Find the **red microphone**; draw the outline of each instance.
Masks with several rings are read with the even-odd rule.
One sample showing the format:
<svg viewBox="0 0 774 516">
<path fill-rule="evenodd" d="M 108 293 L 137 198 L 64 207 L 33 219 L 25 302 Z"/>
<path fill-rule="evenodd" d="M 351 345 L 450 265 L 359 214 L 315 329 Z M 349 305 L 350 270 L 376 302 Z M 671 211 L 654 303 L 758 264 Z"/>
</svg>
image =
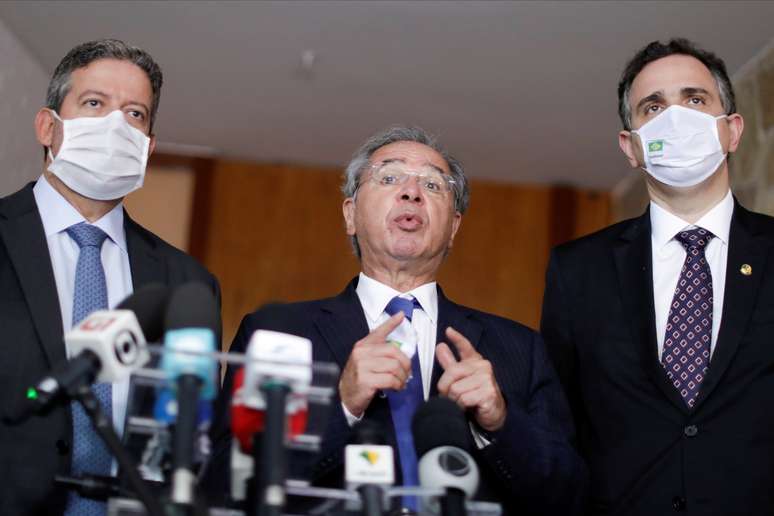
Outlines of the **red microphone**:
<svg viewBox="0 0 774 516">
<path fill-rule="evenodd" d="M 244 366 L 236 372 L 234 379 L 234 387 L 232 393 L 231 416 L 232 435 L 238 440 L 240 451 L 245 454 L 252 455 L 253 435 L 262 432 L 265 427 L 265 411 L 245 405 L 243 392 L 245 375 Z M 288 407 L 296 409 L 288 412 L 286 421 L 288 438 L 291 439 L 304 433 L 307 425 L 308 411 L 306 403 L 301 400 L 295 400 L 294 407 Z"/>
</svg>

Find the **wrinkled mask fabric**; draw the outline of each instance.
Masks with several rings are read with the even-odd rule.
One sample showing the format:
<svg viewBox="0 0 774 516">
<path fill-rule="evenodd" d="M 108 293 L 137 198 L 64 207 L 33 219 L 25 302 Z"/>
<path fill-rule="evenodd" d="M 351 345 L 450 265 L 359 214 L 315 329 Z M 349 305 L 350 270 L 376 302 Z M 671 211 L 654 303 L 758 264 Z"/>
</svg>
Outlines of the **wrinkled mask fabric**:
<svg viewBox="0 0 774 516">
<path fill-rule="evenodd" d="M 688 187 L 696 185 L 710 177 L 720 166 L 726 157 L 718 136 L 717 121 L 728 115 L 722 115 L 717 117 L 692 109 L 681 106 L 671 106 L 637 130 L 630 131 L 639 136 L 642 145 L 644 160 L 643 169 L 660 182 L 677 187 Z"/>
<path fill-rule="evenodd" d="M 63 120 L 56 112 L 51 111 L 55 117 L 63 123 L 63 138 L 61 146 L 55 157 L 48 148 L 48 153 L 51 161 L 47 169 L 74 191 L 86 197 L 98 200 L 111 200 L 121 198 L 143 186 L 149 150 L 150 138 L 127 122 L 124 113 L 118 109 L 103 117 L 85 117 Z"/>
</svg>

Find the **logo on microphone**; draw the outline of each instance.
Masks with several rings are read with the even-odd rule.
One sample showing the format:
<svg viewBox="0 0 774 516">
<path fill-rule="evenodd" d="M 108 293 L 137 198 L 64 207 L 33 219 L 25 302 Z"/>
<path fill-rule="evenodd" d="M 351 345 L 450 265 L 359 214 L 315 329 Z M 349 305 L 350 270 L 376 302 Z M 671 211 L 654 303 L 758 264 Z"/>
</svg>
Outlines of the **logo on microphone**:
<svg viewBox="0 0 774 516">
<path fill-rule="evenodd" d="M 360 456 L 364 458 L 369 464 L 374 465 L 378 462 L 379 454 L 375 451 L 369 450 L 365 450 L 360 453 Z"/>
<path fill-rule="evenodd" d="M 78 329 L 85 332 L 99 332 L 106 329 L 115 322 L 117 318 L 111 315 L 94 314 L 83 321 Z"/>
</svg>

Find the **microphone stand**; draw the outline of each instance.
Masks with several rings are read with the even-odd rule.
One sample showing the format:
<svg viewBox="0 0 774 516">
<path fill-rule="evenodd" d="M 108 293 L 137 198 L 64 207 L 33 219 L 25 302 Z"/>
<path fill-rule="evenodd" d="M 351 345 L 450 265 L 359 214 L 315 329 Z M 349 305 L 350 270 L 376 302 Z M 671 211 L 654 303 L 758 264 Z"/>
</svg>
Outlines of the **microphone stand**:
<svg viewBox="0 0 774 516">
<path fill-rule="evenodd" d="M 113 427 L 112 423 L 102 410 L 100 405 L 89 384 L 85 382 L 69 393 L 80 403 L 92 422 L 96 431 L 103 440 L 119 464 L 121 472 L 126 475 L 129 484 L 140 501 L 145 506 L 148 516 L 164 516 L 164 509 L 152 493 L 140 475 L 133 461 L 122 445 L 120 440 Z"/>
<path fill-rule="evenodd" d="M 254 481 L 258 480 L 256 512 L 257 516 L 280 516 L 285 505 L 286 497 L 285 489 L 286 471 L 285 433 L 286 415 L 286 400 L 290 389 L 286 384 L 278 382 L 266 382 L 261 387 L 266 404 L 265 428 L 260 451 L 253 447 L 254 455 L 260 455 L 253 458 L 256 468 L 261 467 L 261 475 L 254 475 Z"/>
</svg>

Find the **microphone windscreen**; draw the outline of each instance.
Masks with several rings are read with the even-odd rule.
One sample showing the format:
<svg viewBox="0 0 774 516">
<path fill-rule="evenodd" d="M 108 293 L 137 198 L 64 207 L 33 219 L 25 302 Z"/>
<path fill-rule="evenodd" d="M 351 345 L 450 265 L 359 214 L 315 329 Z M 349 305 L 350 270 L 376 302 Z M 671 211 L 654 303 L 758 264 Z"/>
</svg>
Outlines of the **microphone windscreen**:
<svg viewBox="0 0 774 516">
<path fill-rule="evenodd" d="M 202 283 L 190 282 L 176 288 L 170 298 L 166 314 L 165 325 L 167 331 L 171 330 L 191 328 L 201 328 L 210 329 L 215 335 L 218 325 L 218 310 L 215 298 L 211 289 Z"/>
<path fill-rule="evenodd" d="M 354 435 L 353 442 L 356 444 L 360 444 L 381 445 L 386 443 L 386 437 L 381 425 L 369 420 L 364 419 L 354 425 Z"/>
<path fill-rule="evenodd" d="M 455 403 L 447 398 L 439 397 L 433 397 L 417 409 L 412 422 L 412 430 L 417 457 L 421 457 L 429 450 L 442 446 L 450 446 L 466 450 L 470 450 L 470 433 L 468 423 L 461 408 Z"/>
<path fill-rule="evenodd" d="M 133 311 L 147 342 L 157 342 L 161 340 L 164 333 L 165 313 L 171 292 L 169 288 L 161 284 L 148 284 L 135 291 L 121 302 L 116 308 Z"/>
</svg>

